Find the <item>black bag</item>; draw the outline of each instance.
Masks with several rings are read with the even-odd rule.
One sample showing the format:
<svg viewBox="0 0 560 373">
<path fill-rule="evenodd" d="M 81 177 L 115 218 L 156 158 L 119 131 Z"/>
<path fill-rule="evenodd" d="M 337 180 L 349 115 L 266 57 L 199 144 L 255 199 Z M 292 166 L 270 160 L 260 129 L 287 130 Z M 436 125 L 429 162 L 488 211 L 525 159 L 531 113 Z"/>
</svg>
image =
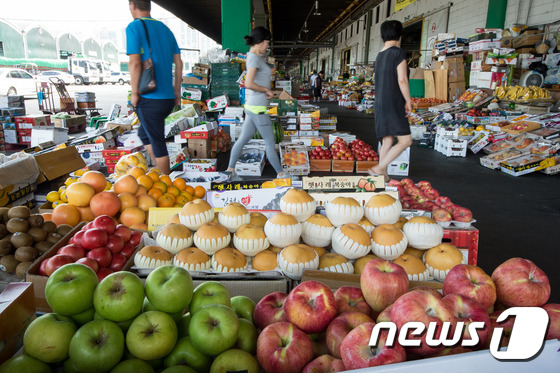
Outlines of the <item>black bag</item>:
<svg viewBox="0 0 560 373">
<path fill-rule="evenodd" d="M 156 89 L 155 69 L 153 63 L 152 56 L 152 52 L 150 43 L 148 31 L 144 20 L 140 19 L 144 27 L 146 34 L 148 45 L 150 57 L 146 60 L 142 62 L 142 72 L 139 81 L 139 86 L 138 90 L 140 95 L 148 93 Z"/>
</svg>

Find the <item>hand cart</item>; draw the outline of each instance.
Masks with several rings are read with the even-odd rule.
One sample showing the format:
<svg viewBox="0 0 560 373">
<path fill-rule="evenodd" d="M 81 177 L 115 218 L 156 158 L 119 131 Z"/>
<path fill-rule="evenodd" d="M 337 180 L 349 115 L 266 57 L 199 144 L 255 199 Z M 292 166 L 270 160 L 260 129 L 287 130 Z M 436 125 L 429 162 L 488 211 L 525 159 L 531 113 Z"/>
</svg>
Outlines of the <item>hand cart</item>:
<svg viewBox="0 0 560 373">
<path fill-rule="evenodd" d="M 37 83 L 37 87 L 39 108 L 44 114 L 54 114 L 60 112 L 66 112 L 70 115 L 85 115 L 89 118 L 99 116 L 101 108 L 76 108 L 74 101 L 70 96 L 63 81 L 57 77 L 50 77 L 48 82 L 41 82 Z M 56 108 L 55 105 L 53 90 L 53 85 L 56 90 L 60 98 L 61 108 Z"/>
</svg>

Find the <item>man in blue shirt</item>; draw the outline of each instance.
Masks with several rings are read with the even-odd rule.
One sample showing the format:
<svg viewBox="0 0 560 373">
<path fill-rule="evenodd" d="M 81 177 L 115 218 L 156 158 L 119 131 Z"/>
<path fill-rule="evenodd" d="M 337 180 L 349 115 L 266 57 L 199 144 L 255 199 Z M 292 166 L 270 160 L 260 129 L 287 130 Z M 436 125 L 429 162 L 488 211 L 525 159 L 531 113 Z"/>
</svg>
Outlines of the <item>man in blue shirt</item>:
<svg viewBox="0 0 560 373">
<path fill-rule="evenodd" d="M 165 143 L 164 126 L 165 119 L 171 112 L 175 105 L 180 105 L 180 94 L 182 78 L 182 62 L 178 45 L 172 32 L 161 22 L 152 18 L 150 14 L 151 8 L 151 0 L 129 0 L 129 8 L 134 20 L 126 28 L 127 49 L 132 92 L 131 103 L 137 114 L 141 123 L 138 134 L 157 167 L 165 174 L 170 174 L 169 157 Z M 139 94 L 139 82 L 142 71 L 142 62 L 152 57 L 155 72 L 156 88 L 152 91 L 142 95 Z M 149 35 L 149 44 L 146 32 L 146 28 Z M 176 66 L 173 74 L 173 64 Z"/>
</svg>

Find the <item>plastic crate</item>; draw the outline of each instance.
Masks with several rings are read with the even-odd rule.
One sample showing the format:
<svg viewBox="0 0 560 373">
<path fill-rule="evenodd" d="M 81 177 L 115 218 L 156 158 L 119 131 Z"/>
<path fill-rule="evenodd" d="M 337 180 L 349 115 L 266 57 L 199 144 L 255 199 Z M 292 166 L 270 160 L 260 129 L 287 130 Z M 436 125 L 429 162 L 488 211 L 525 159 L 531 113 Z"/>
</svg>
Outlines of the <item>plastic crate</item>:
<svg viewBox="0 0 560 373">
<path fill-rule="evenodd" d="M 443 241 L 445 243 L 450 243 L 460 249 L 467 260 L 468 264 L 473 265 L 477 265 L 479 236 L 479 229 L 472 227 L 467 229 L 449 228 L 444 228 Z"/>
<path fill-rule="evenodd" d="M 452 139 L 447 138 L 446 141 L 442 141 L 441 144 L 442 154 L 448 157 L 466 157 L 468 140 Z"/>
</svg>

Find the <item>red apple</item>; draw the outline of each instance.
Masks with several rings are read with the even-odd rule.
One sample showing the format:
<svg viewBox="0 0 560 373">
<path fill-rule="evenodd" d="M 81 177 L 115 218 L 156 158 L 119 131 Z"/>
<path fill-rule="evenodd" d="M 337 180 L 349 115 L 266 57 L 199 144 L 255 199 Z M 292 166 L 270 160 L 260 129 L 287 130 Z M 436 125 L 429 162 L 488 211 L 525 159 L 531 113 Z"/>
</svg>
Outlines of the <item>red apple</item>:
<svg viewBox="0 0 560 373">
<path fill-rule="evenodd" d="M 419 181 L 417 184 L 417 185 L 420 189 L 424 189 L 428 187 L 431 187 L 431 183 L 428 181 Z"/>
<path fill-rule="evenodd" d="M 472 221 L 472 212 L 468 209 L 464 207 L 456 207 L 453 211 L 453 218 L 455 221 L 464 222 L 468 222 Z"/>
<path fill-rule="evenodd" d="M 549 324 L 549 328 L 546 336 L 546 340 L 555 339 L 560 339 L 560 304 L 554 303 L 550 303 L 542 306 L 543 309 L 545 309 L 549 316 L 550 321 Z"/>
<path fill-rule="evenodd" d="M 112 259 L 108 267 L 112 270 L 116 272 L 121 271 L 125 265 L 128 259 L 127 257 L 121 254 L 117 253 L 112 255 Z"/>
<path fill-rule="evenodd" d="M 329 353 L 326 343 L 326 333 L 324 332 L 320 332 L 322 333 L 317 333 L 307 334 L 312 344 L 313 353 L 313 357 L 316 358 L 318 357 Z"/>
<path fill-rule="evenodd" d="M 115 232 L 116 226 L 115 220 L 110 216 L 106 215 L 100 215 L 93 220 L 92 225 L 94 228 L 98 228 L 102 229 L 109 235 L 113 234 Z"/>
<path fill-rule="evenodd" d="M 502 336 L 499 347 L 503 347 L 508 346 L 515 320 L 515 317 L 509 317 L 504 321 L 499 323 L 496 321 L 499 316 L 503 311 L 502 310 L 493 312 L 489 315 L 490 319 L 490 329 L 489 334 L 485 348 L 489 348 L 490 344 L 493 334 L 495 328 L 499 327 L 503 329 Z"/>
<path fill-rule="evenodd" d="M 253 315 L 254 322 L 258 329 L 263 329 L 270 324 L 288 320 L 283 307 L 288 294 L 281 292 L 274 292 L 267 295 L 260 300 L 255 307 Z"/>
<path fill-rule="evenodd" d="M 396 300 L 391 311 L 391 321 L 394 322 L 399 329 L 405 324 L 410 321 L 423 322 L 427 331 L 430 322 L 435 322 L 437 325 L 437 332 L 435 336 L 438 339 L 444 322 L 450 322 L 454 329 L 457 320 L 448 305 L 441 299 L 426 291 L 412 291 L 403 295 Z M 410 340 L 421 340 L 420 347 L 407 347 L 407 351 L 422 356 L 426 356 L 434 354 L 442 350 L 444 346 L 436 347 L 428 346 L 426 342 L 427 332 L 421 336 L 408 335 Z"/>
<path fill-rule="evenodd" d="M 124 243 L 123 238 L 117 235 L 113 234 L 108 237 L 107 244 L 104 246 L 113 254 L 119 253 L 123 248 L 124 247 Z"/>
<path fill-rule="evenodd" d="M 84 232 L 81 240 L 81 244 L 84 248 L 89 250 L 94 249 L 100 247 L 104 247 L 107 243 L 108 236 L 105 230 L 98 228 L 93 228 Z"/>
<path fill-rule="evenodd" d="M 406 179 L 402 179 L 401 182 L 402 185 L 405 186 L 409 185 L 410 186 L 414 186 L 414 182 L 410 179 L 408 178 L 404 178 Z"/>
<path fill-rule="evenodd" d="M 354 311 L 363 313 L 369 316 L 373 315 L 372 314 L 372 310 L 366 301 L 363 295 L 362 291 L 359 287 L 343 286 L 338 289 L 334 294 L 335 299 L 337 307 L 338 315 L 342 314 L 343 312 Z"/>
<path fill-rule="evenodd" d="M 92 228 L 93 228 L 93 222 L 90 222 L 88 223 L 81 228 L 81 231 L 85 231 L 84 232 Z"/>
<path fill-rule="evenodd" d="M 379 314 L 376 319 L 376 323 L 385 322 L 391 322 L 390 315 L 392 308 L 393 305 L 392 304 L 388 306 L 380 313 Z"/>
<path fill-rule="evenodd" d="M 101 282 L 104 278 L 113 273 L 114 273 L 114 271 L 110 269 L 105 267 L 106 268 L 99 268 L 99 270 L 97 272 L 98 281 Z"/>
<path fill-rule="evenodd" d="M 402 267 L 389 261 L 382 259 L 373 259 L 366 264 L 361 274 L 360 283 L 362 291 L 367 302 L 375 312 L 380 312 L 395 301 L 395 300 L 408 291 L 409 282 L 407 274 Z"/>
<path fill-rule="evenodd" d="M 69 243 L 72 244 L 80 245 L 81 247 L 81 240 L 85 231 L 83 230 L 79 230 L 81 231 L 76 232 L 72 238 L 70 238 Z"/>
<path fill-rule="evenodd" d="M 433 201 L 438 197 L 440 196 L 439 192 L 437 190 L 430 187 L 426 187 L 424 190 L 424 193 L 428 199 Z"/>
<path fill-rule="evenodd" d="M 346 370 L 346 369 L 341 359 L 335 358 L 329 355 L 323 355 L 308 363 L 303 369 L 302 373 L 327 373 L 342 372 Z"/>
<path fill-rule="evenodd" d="M 134 254 L 135 248 L 131 244 L 127 243 L 125 243 L 122 250 L 119 253 L 129 258 Z"/>
<path fill-rule="evenodd" d="M 98 263 L 100 268 L 106 267 L 111 263 L 112 257 L 112 256 L 109 250 L 103 247 L 99 247 L 89 251 L 87 254 L 87 257 L 94 260 Z"/>
<path fill-rule="evenodd" d="M 90 258 L 84 257 L 79 259 L 75 262 L 78 263 L 83 264 L 89 267 L 96 272 L 98 271 L 99 267 L 98 263 L 94 260 Z"/>
<path fill-rule="evenodd" d="M 132 230 L 130 239 L 128 241 L 132 246 L 136 248 L 140 243 L 142 240 L 142 232 L 136 230 Z"/>
<path fill-rule="evenodd" d="M 495 284 L 491 277 L 484 272 L 481 268 L 473 265 L 460 264 L 451 269 L 445 278 L 442 291 L 444 295 L 453 294 L 459 294 L 475 300 L 487 310 L 494 305 L 497 297 Z"/>
<path fill-rule="evenodd" d="M 74 261 L 72 257 L 71 256 L 65 255 L 57 254 L 48 259 L 47 264 L 46 262 L 44 270 L 46 276 L 50 276 L 55 270 L 61 267 L 66 264 L 73 263 Z"/>
<path fill-rule="evenodd" d="M 45 269 L 46 265 L 50 258 L 46 258 L 48 259 L 45 259 L 41 262 L 39 270 L 39 275 L 43 276 L 47 276 Z"/>
<path fill-rule="evenodd" d="M 369 341 L 375 324 L 372 322 L 367 322 L 357 327 L 350 332 L 343 341 L 340 348 L 342 359 L 345 367 L 349 370 L 385 365 L 406 361 L 406 350 L 395 341 L 394 347 L 387 347 L 386 342 L 388 334 L 387 330 L 381 331 L 378 342 L 376 347 L 369 346 Z"/>
<path fill-rule="evenodd" d="M 506 306 L 533 307 L 541 306 L 547 302 L 550 296 L 551 290 L 549 280 L 546 274 L 531 261 L 523 258 L 512 258 L 503 263 L 496 268 L 491 276 L 496 286 L 497 294 L 497 299 Z"/>
<path fill-rule="evenodd" d="M 432 210 L 432 217 L 435 221 L 446 222 L 450 221 L 452 220 L 452 216 L 447 209 L 441 207 L 437 207 Z"/>
<path fill-rule="evenodd" d="M 490 331 L 490 318 L 487 312 L 487 309 L 479 303 L 465 296 L 457 294 L 449 294 L 444 297 L 443 300 L 450 308 L 457 319 L 464 322 L 463 340 L 469 340 L 473 338 L 468 330 L 469 325 L 474 322 L 484 322 L 486 327 L 483 329 L 477 329 L 477 333 L 479 338 L 479 342 L 476 346 L 472 346 L 473 349 L 477 349 L 482 348 L 486 344 Z"/>
<path fill-rule="evenodd" d="M 75 261 L 85 256 L 85 252 L 84 248 L 79 245 L 75 244 L 69 244 L 65 246 L 64 246 L 57 251 L 57 254 L 66 255 L 70 256 Z"/>
<path fill-rule="evenodd" d="M 262 331 L 257 340 L 257 359 L 264 370 L 269 373 L 300 372 L 313 358 L 313 351 L 311 342 L 306 334 L 294 325 L 288 322 L 278 322 L 269 325 Z"/>
<path fill-rule="evenodd" d="M 444 196 L 440 196 L 436 198 L 434 202 L 440 206 L 442 206 L 447 203 L 451 203 L 452 204 L 451 200 L 448 197 Z"/>
<path fill-rule="evenodd" d="M 373 320 L 366 314 L 359 312 L 344 312 L 335 318 L 329 325 L 326 332 L 326 343 L 329 353 L 336 358 L 341 358 L 340 349 L 340 345 L 349 332 L 358 326 L 366 322 L 373 322 Z"/>
<path fill-rule="evenodd" d="M 446 348 L 439 352 L 431 356 L 436 357 L 447 356 L 452 355 L 470 352 L 473 352 L 473 349 L 461 346 L 458 346 L 454 347 L 450 347 Z"/>
<path fill-rule="evenodd" d="M 426 286 L 415 286 L 408 291 L 426 291 L 432 294 L 438 298 L 443 298 L 443 296 L 439 291 L 434 288 L 433 288 Z"/>
<path fill-rule="evenodd" d="M 395 179 L 391 179 L 387 184 L 389 186 L 398 187 L 402 187 L 403 183 L 402 185 L 401 182 Z"/>
<path fill-rule="evenodd" d="M 336 316 L 337 312 L 336 302 L 332 291 L 328 286 L 316 281 L 306 281 L 298 285 L 291 291 L 286 299 L 284 306 L 284 310 L 289 321 L 307 333 L 317 333 L 323 331 Z"/>
<path fill-rule="evenodd" d="M 131 231 L 130 228 L 122 224 L 118 224 L 120 225 L 117 225 L 113 234 L 119 236 L 123 239 L 124 242 L 126 242 L 130 239 L 131 235 Z"/>
</svg>

